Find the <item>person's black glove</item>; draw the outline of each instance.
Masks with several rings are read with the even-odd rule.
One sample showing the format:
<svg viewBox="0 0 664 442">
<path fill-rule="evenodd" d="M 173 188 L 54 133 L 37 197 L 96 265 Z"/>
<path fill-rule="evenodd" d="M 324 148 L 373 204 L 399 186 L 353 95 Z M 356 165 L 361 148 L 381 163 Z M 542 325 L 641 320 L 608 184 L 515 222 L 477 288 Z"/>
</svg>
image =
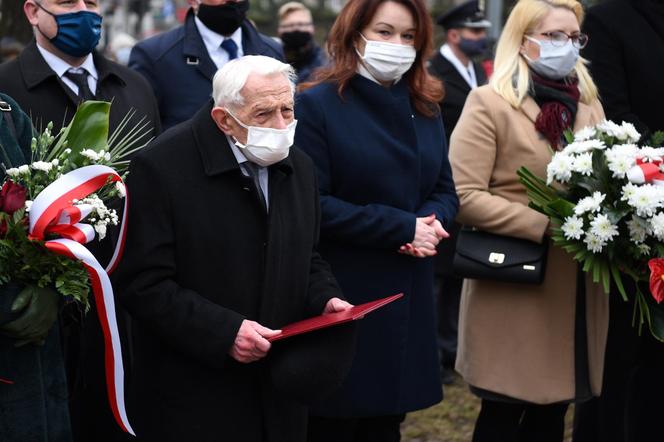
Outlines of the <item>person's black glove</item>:
<svg viewBox="0 0 664 442">
<path fill-rule="evenodd" d="M 28 286 L 20 292 L 13 303 L 11 309 L 12 313 L 23 312 L 16 320 L 0 326 L 0 332 L 5 335 L 16 340 L 15 347 L 19 347 L 31 343 L 42 346 L 47 335 L 57 318 L 60 295 L 49 288 L 39 288 L 32 286 Z"/>
</svg>

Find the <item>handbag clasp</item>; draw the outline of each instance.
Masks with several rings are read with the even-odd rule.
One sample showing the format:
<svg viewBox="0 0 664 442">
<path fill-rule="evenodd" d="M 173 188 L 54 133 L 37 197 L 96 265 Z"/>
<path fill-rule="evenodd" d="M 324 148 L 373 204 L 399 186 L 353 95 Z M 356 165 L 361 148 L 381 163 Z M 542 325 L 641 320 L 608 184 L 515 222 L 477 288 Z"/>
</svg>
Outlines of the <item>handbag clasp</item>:
<svg viewBox="0 0 664 442">
<path fill-rule="evenodd" d="M 505 254 L 501 253 L 493 252 L 491 252 L 489 256 L 489 262 L 495 264 L 501 264 L 504 262 L 505 258 Z"/>
</svg>

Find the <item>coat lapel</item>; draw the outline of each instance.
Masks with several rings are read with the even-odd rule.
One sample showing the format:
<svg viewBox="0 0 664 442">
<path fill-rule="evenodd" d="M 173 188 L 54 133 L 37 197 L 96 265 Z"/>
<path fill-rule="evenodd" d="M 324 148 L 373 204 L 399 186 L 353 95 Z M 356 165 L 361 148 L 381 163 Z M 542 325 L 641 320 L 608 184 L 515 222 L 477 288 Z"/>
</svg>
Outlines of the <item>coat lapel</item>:
<svg viewBox="0 0 664 442">
<path fill-rule="evenodd" d="M 524 100 L 521 106 L 521 110 L 529 119 L 534 124 L 540 111 L 540 108 L 532 97 L 527 96 Z"/>
<path fill-rule="evenodd" d="M 216 66 L 210 57 L 195 23 L 193 9 L 190 9 L 186 17 L 183 47 L 183 62 L 191 68 L 197 69 L 202 75 L 211 80 L 217 70 Z"/>
<path fill-rule="evenodd" d="M 66 86 L 53 70 L 52 70 L 39 51 L 34 39 L 24 50 L 19 57 L 20 68 L 24 78 L 28 91 L 31 91 L 43 83 L 48 81 L 55 80 L 60 86 L 70 101 L 72 105 L 76 106 L 78 102 L 78 98 L 70 88 Z"/>
<path fill-rule="evenodd" d="M 269 48 L 262 40 L 258 32 L 248 20 L 246 20 L 241 24 L 242 34 L 242 47 L 244 55 L 265 55 L 272 56 Z"/>
</svg>

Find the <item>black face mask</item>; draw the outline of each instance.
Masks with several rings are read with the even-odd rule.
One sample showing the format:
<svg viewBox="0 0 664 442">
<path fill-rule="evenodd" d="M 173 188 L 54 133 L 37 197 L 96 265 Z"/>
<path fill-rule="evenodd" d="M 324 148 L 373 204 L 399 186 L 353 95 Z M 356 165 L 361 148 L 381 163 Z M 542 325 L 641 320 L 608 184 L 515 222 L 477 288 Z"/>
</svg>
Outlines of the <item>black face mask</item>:
<svg viewBox="0 0 664 442">
<path fill-rule="evenodd" d="M 313 37 L 311 33 L 302 31 L 292 31 L 281 34 L 281 38 L 283 45 L 285 49 L 299 49 L 309 45 L 311 42 Z"/>
<path fill-rule="evenodd" d="M 244 20 L 249 7 L 249 0 L 227 3 L 223 5 L 212 5 L 200 4 L 198 8 L 197 16 L 203 23 L 207 27 L 211 30 L 221 35 L 227 36 L 235 32 Z"/>
</svg>

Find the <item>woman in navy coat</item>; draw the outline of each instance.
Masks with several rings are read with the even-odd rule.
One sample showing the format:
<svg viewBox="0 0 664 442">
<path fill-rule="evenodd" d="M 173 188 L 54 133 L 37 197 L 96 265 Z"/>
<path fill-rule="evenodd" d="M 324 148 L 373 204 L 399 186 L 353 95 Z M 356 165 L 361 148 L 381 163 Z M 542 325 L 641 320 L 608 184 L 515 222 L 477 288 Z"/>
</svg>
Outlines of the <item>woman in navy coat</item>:
<svg viewBox="0 0 664 442">
<path fill-rule="evenodd" d="M 431 406 L 442 399 L 435 327 L 432 259 L 437 243 L 448 236 L 444 229 L 455 217 L 458 203 L 447 155 L 447 146 L 438 104 L 442 97 L 442 85 L 427 73 L 424 64 L 431 52 L 431 24 L 423 0 L 349 0 L 331 30 L 329 41 L 333 64 L 321 72 L 314 83 L 305 84 L 295 106 L 298 122 L 296 144 L 310 155 L 317 167 L 320 189 L 322 213 L 320 251 L 329 263 L 346 297 L 356 305 L 403 291 L 405 297 L 360 320 L 357 354 L 349 376 L 340 390 L 312 408 L 308 441 L 399 441 L 399 425 L 406 412 Z"/>
</svg>

